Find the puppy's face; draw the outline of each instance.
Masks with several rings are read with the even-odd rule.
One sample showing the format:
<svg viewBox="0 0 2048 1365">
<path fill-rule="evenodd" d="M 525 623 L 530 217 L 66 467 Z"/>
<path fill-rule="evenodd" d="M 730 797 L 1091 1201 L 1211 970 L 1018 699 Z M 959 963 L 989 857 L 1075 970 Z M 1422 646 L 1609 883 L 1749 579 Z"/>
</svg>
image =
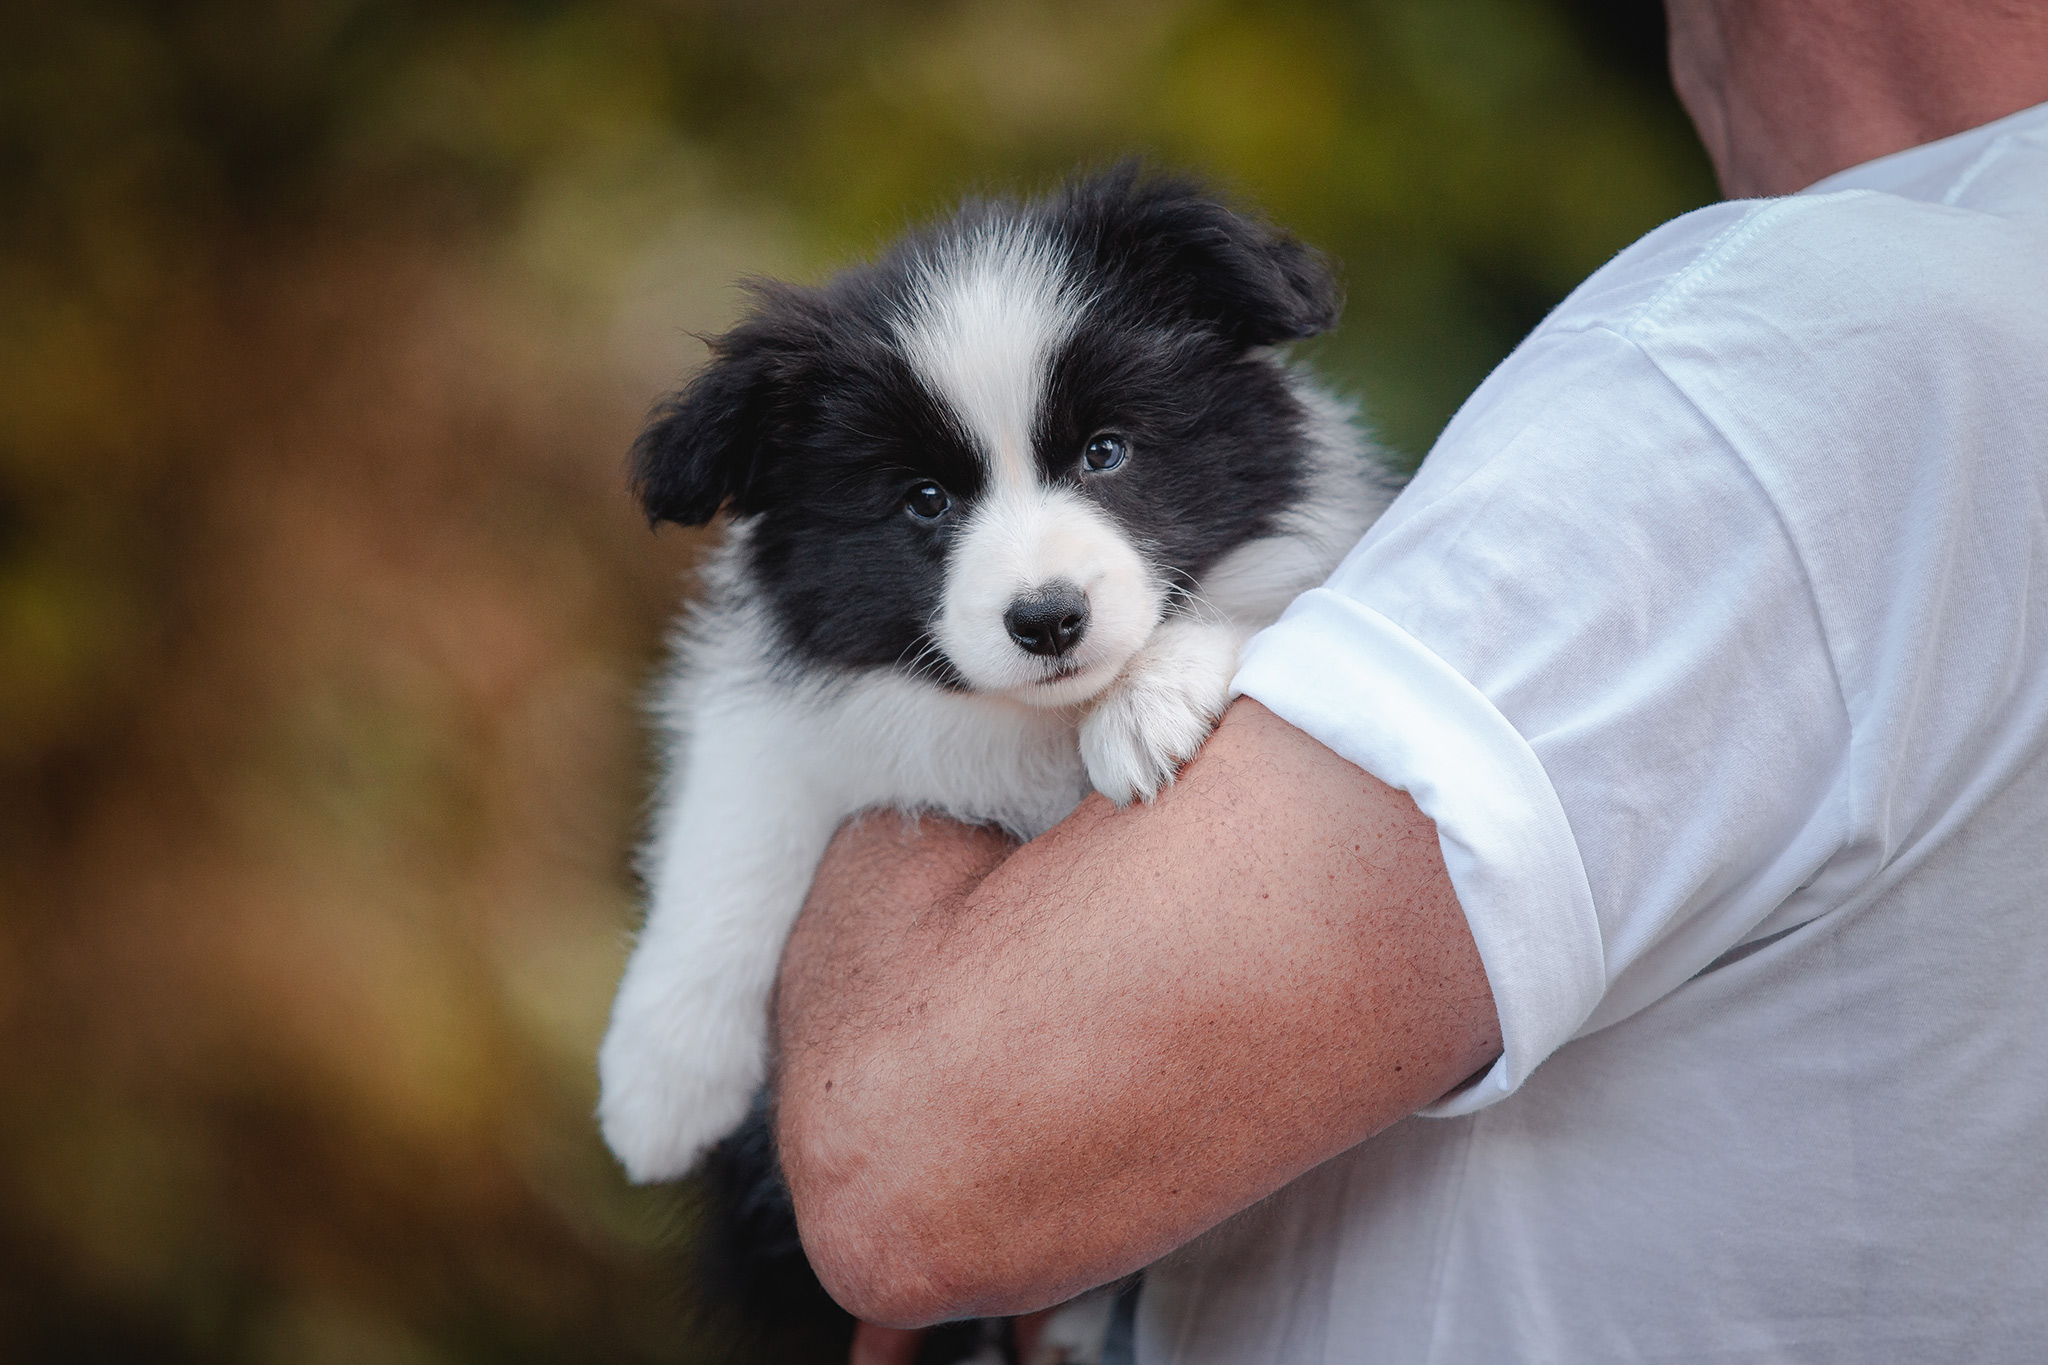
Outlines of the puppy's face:
<svg viewBox="0 0 2048 1365">
<path fill-rule="evenodd" d="M 726 504 L 749 521 L 748 565 L 791 659 L 806 667 L 899 668 L 935 682 L 1049 707 L 1085 702 L 1110 684 L 1167 613 L 1184 604 L 1204 570 L 1235 547 L 1267 533 L 1303 493 L 1305 417 L 1265 346 L 1326 327 L 1336 312 L 1334 285 L 1307 249 L 1174 182 L 1149 182 L 1121 170 L 1037 206 L 986 205 L 815 291 L 766 287 L 752 316 L 715 344 L 715 363 L 663 410 L 638 447 L 637 480 L 652 517 L 698 523 Z"/>
</svg>

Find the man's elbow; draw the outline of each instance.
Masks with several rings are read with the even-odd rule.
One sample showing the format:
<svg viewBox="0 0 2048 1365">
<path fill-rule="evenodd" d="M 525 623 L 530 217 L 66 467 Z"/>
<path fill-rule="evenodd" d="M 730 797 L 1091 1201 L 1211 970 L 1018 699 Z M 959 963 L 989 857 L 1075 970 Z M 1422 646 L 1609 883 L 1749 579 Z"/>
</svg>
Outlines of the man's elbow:
<svg viewBox="0 0 2048 1365">
<path fill-rule="evenodd" d="M 870 1209 L 848 1206 L 856 1201 L 829 1200 L 820 1208 L 799 1201 L 798 1222 L 807 1255 L 827 1293 L 850 1313 L 863 1320 L 890 1327 L 918 1327 L 954 1318 L 977 1315 L 982 1286 L 965 1283 L 959 1265 L 929 1238 Z"/>
<path fill-rule="evenodd" d="M 823 1286 L 840 1305 L 863 1320 L 890 1326 L 919 1326 L 948 1319 L 1004 1311 L 1014 1308 L 1010 1271 L 986 1233 L 988 1216 L 948 1163 L 928 1159 L 938 1144 L 918 1138 L 899 1120 L 886 1127 L 834 1105 L 828 1117 L 786 1101 L 779 1126 L 783 1160 L 806 1253 Z"/>
</svg>

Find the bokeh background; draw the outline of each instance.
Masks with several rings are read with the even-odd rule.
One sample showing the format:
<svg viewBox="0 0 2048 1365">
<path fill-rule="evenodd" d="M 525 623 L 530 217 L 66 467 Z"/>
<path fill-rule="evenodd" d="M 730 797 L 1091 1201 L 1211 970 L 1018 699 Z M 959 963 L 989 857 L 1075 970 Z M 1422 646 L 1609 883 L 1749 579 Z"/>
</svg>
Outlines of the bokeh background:
<svg viewBox="0 0 2048 1365">
<path fill-rule="evenodd" d="M 623 495 L 622 454 L 654 396 L 689 372 L 740 303 L 731 281 L 756 272 L 815 279 L 970 189 L 1041 186 L 1073 166 L 1143 149 L 1229 186 L 1341 260 L 1351 296 L 1344 328 L 1312 350 L 1411 461 L 1490 366 L 1579 279 L 1648 227 L 1713 197 L 1711 178 L 1665 83 L 1656 0 L 1036 0 L 1030 3 L 271 0 L 10 0 L 0 12 L 0 1360 L 178 1362 L 706 1361 L 741 1351 L 680 1276 L 671 1242 L 690 1222 L 689 1193 L 627 1188 L 595 1137 L 593 1053 L 636 909 L 630 856 L 650 773 L 638 701 L 705 536 L 646 530 Z"/>
</svg>

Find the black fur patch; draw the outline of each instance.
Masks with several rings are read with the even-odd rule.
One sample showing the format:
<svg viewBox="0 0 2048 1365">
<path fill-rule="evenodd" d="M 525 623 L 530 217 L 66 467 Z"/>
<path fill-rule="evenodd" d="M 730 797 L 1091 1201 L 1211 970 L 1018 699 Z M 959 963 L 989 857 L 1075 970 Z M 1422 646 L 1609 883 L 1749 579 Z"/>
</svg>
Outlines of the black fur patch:
<svg viewBox="0 0 2048 1365">
<path fill-rule="evenodd" d="M 1263 535 L 1304 495 L 1305 415 L 1263 348 L 1334 326 L 1342 301 L 1326 263 L 1302 243 L 1222 204 L 1189 181 L 1145 175 L 1134 163 L 1076 183 L 1041 202 L 972 202 L 953 219 L 905 239 L 873 265 L 845 272 L 817 289 L 759 285 L 751 316 L 714 343 L 712 364 L 661 408 L 635 448 L 634 483 L 650 519 L 702 525 L 722 507 L 752 521 L 749 568 L 793 664 L 807 670 L 903 667 L 946 687 L 962 683 L 928 635 L 943 592 L 948 536 L 982 490 L 984 470 L 958 420 L 924 388 L 899 349 L 894 323 L 910 312 L 930 266 L 971 231 L 1017 231 L 1058 246 L 1087 309 L 1054 362 L 1033 439 L 1046 478 L 1072 481 L 1107 510 L 1176 587 L 1187 587 L 1231 549 Z M 1080 468 L 1087 439 L 1106 430 L 1128 437 L 1132 454 L 1122 467 L 1099 475 Z M 953 500 L 951 513 L 931 521 L 910 514 L 905 499 L 925 479 L 940 484 Z"/>
<path fill-rule="evenodd" d="M 824 1332 L 851 1328 L 850 1318 L 823 1292 L 803 1252 L 791 1202 L 775 1149 L 768 1091 L 761 1091 L 742 1125 L 705 1154 L 697 1174 L 706 1201 L 699 1244 L 700 1276 L 713 1300 L 735 1309 L 746 1323 L 786 1324 L 798 1319 L 816 1321 Z"/>
<path fill-rule="evenodd" d="M 1190 179 L 1147 176 L 1137 162 L 1127 162 L 1104 174 L 1078 181 L 1030 214 L 1072 246 L 1079 274 L 1091 289 L 1102 289 L 1105 303 L 1118 311 L 1143 313 L 1168 326 L 1196 325 L 1238 350 L 1311 337 L 1335 327 L 1342 307 L 1342 294 L 1323 256 L 1260 219 L 1229 208 Z"/>
<path fill-rule="evenodd" d="M 1036 438 L 1044 478 L 1071 483 L 1104 508 L 1154 563 L 1170 567 L 1177 586 L 1190 585 L 1231 549 L 1274 531 L 1277 517 L 1298 503 L 1305 490 L 1301 450 L 1303 413 L 1272 364 L 1250 358 L 1213 335 L 1157 327 L 1140 318 L 1117 317 L 1106 307 L 1091 313 L 1055 363 Z M 1105 431 L 1125 437 L 1130 453 L 1119 467 L 1099 474 L 1083 467 L 1082 452 L 1092 436 Z"/>
</svg>

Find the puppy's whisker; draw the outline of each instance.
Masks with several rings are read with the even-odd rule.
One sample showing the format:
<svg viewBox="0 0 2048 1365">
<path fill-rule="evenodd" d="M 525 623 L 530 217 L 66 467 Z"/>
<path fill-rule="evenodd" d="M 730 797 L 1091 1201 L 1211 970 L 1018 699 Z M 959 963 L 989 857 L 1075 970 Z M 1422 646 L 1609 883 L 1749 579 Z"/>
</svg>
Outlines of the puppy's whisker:
<svg viewBox="0 0 2048 1365">
<path fill-rule="evenodd" d="M 1227 619 L 1227 614 L 1205 595 L 1193 575 L 1175 566 L 1155 563 L 1150 567 L 1155 576 L 1167 584 L 1168 590 L 1166 613 L 1168 617 Z"/>
<path fill-rule="evenodd" d="M 914 654 L 909 647 L 898 657 L 895 667 L 910 678 L 937 683 L 945 682 L 946 661 L 941 647 L 935 638 L 928 634 L 913 642 Z"/>
</svg>

